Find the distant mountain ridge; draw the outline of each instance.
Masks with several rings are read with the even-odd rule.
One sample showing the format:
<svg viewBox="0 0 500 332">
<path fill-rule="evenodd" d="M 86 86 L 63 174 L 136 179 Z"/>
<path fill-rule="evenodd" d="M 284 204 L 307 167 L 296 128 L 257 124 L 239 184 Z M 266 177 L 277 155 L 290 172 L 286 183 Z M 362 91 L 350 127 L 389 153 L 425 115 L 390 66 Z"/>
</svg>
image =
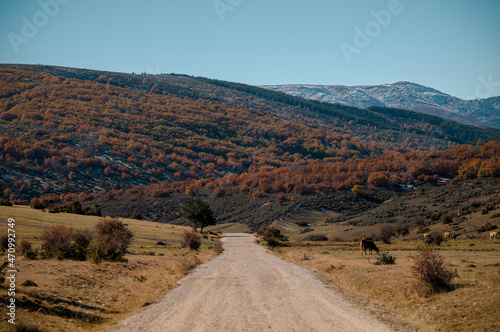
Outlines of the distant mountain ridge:
<svg viewBox="0 0 500 332">
<path fill-rule="evenodd" d="M 493 127 L 500 128 L 500 96 L 482 99 L 464 100 L 441 92 L 432 88 L 409 82 L 398 82 L 393 84 L 389 84 L 362 86 L 320 85 L 295 84 L 291 85 L 267 85 L 261 87 L 312 100 L 335 104 L 347 105 L 365 109 L 371 106 L 398 108 L 424 113 L 467 124 L 482 127 Z"/>
<path fill-rule="evenodd" d="M 145 219 L 163 222 L 185 223 L 177 212 L 192 196 L 209 200 L 220 223 L 240 221 L 257 230 L 290 213 L 301 213 L 305 210 L 331 210 L 341 213 L 368 210 L 396 195 L 400 185 L 416 182 L 434 184 L 441 178 L 472 179 L 477 177 L 500 176 L 500 129 L 477 127 L 410 110 L 373 106 L 363 109 L 345 105 L 324 103 L 246 84 L 175 74 L 133 74 L 54 66 L 17 64 L 0 64 L 0 205 L 6 200 L 26 205 L 36 197 L 49 209 L 55 204 L 73 204 L 78 200 L 83 207 L 102 206 L 102 214 L 128 217 L 139 212 Z M 364 186 L 369 194 L 358 196 L 351 192 L 354 185 Z"/>
</svg>

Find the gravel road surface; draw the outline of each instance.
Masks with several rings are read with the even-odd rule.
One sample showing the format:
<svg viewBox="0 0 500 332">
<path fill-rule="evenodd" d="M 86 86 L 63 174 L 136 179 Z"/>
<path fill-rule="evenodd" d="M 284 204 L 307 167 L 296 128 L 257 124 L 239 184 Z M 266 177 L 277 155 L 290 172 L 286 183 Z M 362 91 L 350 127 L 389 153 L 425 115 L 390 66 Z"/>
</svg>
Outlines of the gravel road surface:
<svg viewBox="0 0 500 332">
<path fill-rule="evenodd" d="M 140 312 L 121 321 L 116 327 L 116 331 L 272 331 L 390 331 L 391 329 L 366 313 L 354 307 L 339 295 L 324 286 L 311 271 L 268 254 L 264 248 L 253 243 L 256 239 L 250 234 L 228 234 L 222 239 L 225 250 L 224 254 L 207 263 L 200 266 L 191 274 L 182 280 L 177 288 L 168 293 L 164 298 Z"/>
</svg>

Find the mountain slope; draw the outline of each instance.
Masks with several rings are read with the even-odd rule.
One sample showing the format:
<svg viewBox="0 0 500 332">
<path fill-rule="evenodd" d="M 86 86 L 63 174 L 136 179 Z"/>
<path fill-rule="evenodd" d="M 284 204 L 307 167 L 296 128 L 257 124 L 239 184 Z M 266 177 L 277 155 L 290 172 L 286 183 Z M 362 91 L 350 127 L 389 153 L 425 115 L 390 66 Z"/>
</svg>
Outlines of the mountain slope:
<svg viewBox="0 0 500 332">
<path fill-rule="evenodd" d="M 318 85 L 269 85 L 264 87 L 276 91 L 280 91 L 291 95 L 313 100 L 324 102 L 358 107 L 365 109 L 371 106 L 398 108 L 430 114 L 467 124 L 484 127 L 489 126 L 500 128 L 500 97 L 495 97 L 484 99 L 463 100 L 424 86 L 407 82 L 397 82 L 399 83 L 369 86 L 346 86 L 334 85 L 330 86 Z"/>
<path fill-rule="evenodd" d="M 413 182 L 435 184 L 442 178 L 465 179 L 500 175 L 500 149 L 497 142 L 486 142 L 500 139 L 500 130 L 478 128 L 411 111 L 377 107 L 362 109 L 313 101 L 243 84 L 179 75 L 138 75 L 46 66 L 11 65 L 0 67 L 0 205 L 4 199 L 21 203 L 35 202 L 50 210 L 54 205 L 81 201 L 84 206 L 100 204 L 104 213 L 128 217 L 139 212 L 149 220 L 183 222 L 177 213 L 180 206 L 193 196 L 209 200 L 220 222 L 246 222 L 255 229 L 290 212 L 303 209 L 360 210 L 369 209 L 386 200 L 404 185 Z"/>
<path fill-rule="evenodd" d="M 291 120 L 312 127 L 334 132 L 356 136 L 370 136 L 370 141 L 379 141 L 391 149 L 402 147 L 388 146 L 394 143 L 405 146 L 405 142 L 418 140 L 418 148 L 443 148 L 450 142 L 461 144 L 482 141 L 496 140 L 500 138 L 500 129 L 483 129 L 453 123 L 453 131 L 436 124 L 440 121 L 434 121 L 435 125 L 429 126 L 422 122 L 421 114 L 407 115 L 404 122 L 397 118 L 388 118 L 387 114 L 383 114 L 355 107 L 324 103 L 293 96 L 263 88 L 248 85 L 205 78 L 174 74 L 149 75 L 145 73 L 141 75 L 54 66 L 15 64 L 1 64 L 0 67 L 21 69 L 61 77 L 70 78 L 145 92 L 149 95 L 167 95 L 191 100 L 211 102 L 231 107 L 246 109 L 272 115 L 287 121 Z M 414 137 L 417 131 L 419 137 Z"/>
</svg>

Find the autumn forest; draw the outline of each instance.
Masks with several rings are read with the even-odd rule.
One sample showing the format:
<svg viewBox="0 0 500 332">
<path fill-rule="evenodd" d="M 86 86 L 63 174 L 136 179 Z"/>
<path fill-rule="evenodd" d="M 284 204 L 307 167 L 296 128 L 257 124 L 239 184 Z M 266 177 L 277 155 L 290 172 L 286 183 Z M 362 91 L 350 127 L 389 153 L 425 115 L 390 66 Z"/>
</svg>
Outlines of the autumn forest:
<svg viewBox="0 0 500 332">
<path fill-rule="evenodd" d="M 353 196 L 362 195 L 371 188 L 381 188 L 395 192 L 421 184 L 436 185 L 444 182 L 500 176 L 500 130 L 467 126 L 414 112 L 372 108 L 365 110 L 307 101 L 279 93 L 239 84 L 178 75 L 141 75 L 72 70 L 43 66 L 26 66 L 20 69 L 2 65 L 0 72 L 0 182 L 2 200 L 25 205 L 50 199 L 53 204 L 64 204 L 76 201 L 98 203 L 103 206 L 114 200 L 130 201 L 143 197 L 156 198 L 204 196 L 214 199 L 237 195 L 275 202 L 292 201 L 302 196 L 343 192 Z M 157 221 L 166 221 L 174 217 L 169 216 Z"/>
</svg>

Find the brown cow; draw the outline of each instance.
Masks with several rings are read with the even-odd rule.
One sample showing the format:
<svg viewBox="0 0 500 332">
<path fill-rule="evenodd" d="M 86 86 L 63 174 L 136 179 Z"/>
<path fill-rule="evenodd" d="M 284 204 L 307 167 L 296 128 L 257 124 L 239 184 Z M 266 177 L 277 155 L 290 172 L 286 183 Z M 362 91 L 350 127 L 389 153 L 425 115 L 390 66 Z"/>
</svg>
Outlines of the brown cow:
<svg viewBox="0 0 500 332">
<path fill-rule="evenodd" d="M 453 239 L 453 236 L 451 232 L 444 232 L 444 237 L 446 240 L 451 239 L 449 240 Z"/>
<path fill-rule="evenodd" d="M 365 255 L 366 253 L 366 249 L 368 249 L 370 254 L 372 253 L 372 250 L 377 251 L 375 252 L 379 253 L 379 250 L 373 241 L 365 240 L 361 240 L 360 246 L 361 250 L 361 254 L 363 255 L 363 251 Z"/>
<path fill-rule="evenodd" d="M 494 231 L 496 232 L 490 232 L 490 239 L 498 239 L 499 237 L 499 236 L 498 232 Z"/>
</svg>

